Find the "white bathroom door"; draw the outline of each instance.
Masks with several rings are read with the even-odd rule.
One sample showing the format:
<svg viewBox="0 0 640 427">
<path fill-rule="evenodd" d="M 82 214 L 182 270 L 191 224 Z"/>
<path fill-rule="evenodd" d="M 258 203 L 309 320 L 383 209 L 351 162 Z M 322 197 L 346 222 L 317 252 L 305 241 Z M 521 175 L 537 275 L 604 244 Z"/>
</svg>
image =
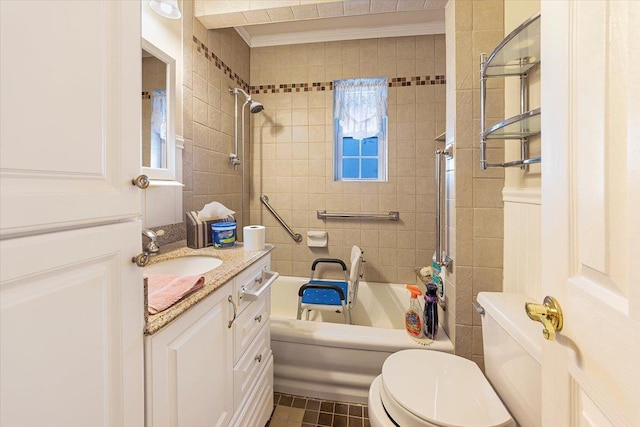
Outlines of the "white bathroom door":
<svg viewBox="0 0 640 427">
<path fill-rule="evenodd" d="M 637 44 L 640 39 L 640 1 L 541 1 L 542 11 L 542 177 L 543 293 L 557 297 L 564 314 L 564 327 L 555 340 L 543 344 L 542 377 L 543 426 L 640 426 L 640 363 L 640 161 L 640 51 Z"/>
<path fill-rule="evenodd" d="M 0 136 L 0 239 L 136 218 L 140 213 L 141 190 L 130 183 L 140 172 L 141 69 L 140 54 L 140 1 L 29 1 L 1 0 L 0 5 Z"/>
</svg>

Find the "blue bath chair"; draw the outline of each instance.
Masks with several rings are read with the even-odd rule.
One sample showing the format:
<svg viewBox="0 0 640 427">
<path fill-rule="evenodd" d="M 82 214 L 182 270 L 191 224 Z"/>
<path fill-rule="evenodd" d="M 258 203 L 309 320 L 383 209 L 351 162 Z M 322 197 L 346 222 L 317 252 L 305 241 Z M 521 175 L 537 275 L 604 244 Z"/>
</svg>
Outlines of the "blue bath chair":
<svg viewBox="0 0 640 427">
<path fill-rule="evenodd" d="M 350 311 L 356 303 L 359 280 L 362 276 L 362 268 L 364 261 L 363 252 L 359 247 L 354 245 L 351 251 L 349 276 L 347 272 L 347 266 L 342 260 L 335 258 L 318 258 L 312 262 L 310 280 L 299 289 L 298 297 L 297 319 L 301 319 L 302 313 L 306 309 L 306 317 L 308 321 L 310 310 L 326 310 L 344 314 L 345 324 L 351 324 Z M 314 279 L 316 266 L 323 263 L 341 265 L 345 280 Z"/>
</svg>

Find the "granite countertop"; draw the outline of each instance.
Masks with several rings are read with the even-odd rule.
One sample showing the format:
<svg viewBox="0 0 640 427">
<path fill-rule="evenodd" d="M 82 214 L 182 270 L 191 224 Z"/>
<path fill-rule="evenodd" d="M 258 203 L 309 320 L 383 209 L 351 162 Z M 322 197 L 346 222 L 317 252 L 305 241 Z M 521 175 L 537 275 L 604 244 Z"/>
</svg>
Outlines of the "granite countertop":
<svg viewBox="0 0 640 427">
<path fill-rule="evenodd" d="M 188 256 L 210 256 L 219 258 L 223 261 L 222 265 L 204 274 L 205 284 L 203 288 L 183 299 L 167 309 L 154 315 L 147 314 L 147 307 L 145 307 L 145 335 L 152 335 L 227 282 L 242 271 L 266 255 L 275 248 L 271 245 L 266 245 L 265 249 L 257 251 L 245 251 L 242 243 L 237 243 L 234 247 L 219 249 L 211 247 L 196 249 L 185 247 L 185 241 L 163 247 L 161 253 L 151 258 L 149 265 L 169 259 Z M 147 299 L 145 285 L 145 304 Z"/>
</svg>

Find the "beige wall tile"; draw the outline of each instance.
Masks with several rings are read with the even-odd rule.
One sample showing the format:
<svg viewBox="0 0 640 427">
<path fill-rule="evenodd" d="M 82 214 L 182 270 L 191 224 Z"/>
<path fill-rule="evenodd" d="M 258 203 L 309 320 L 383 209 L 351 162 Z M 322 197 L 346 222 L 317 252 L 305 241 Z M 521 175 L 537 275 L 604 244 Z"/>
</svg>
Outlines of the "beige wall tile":
<svg viewBox="0 0 640 427">
<path fill-rule="evenodd" d="M 503 209 L 497 208 L 474 208 L 473 233 L 473 237 L 503 238 L 504 232 Z"/>
<path fill-rule="evenodd" d="M 456 325 L 455 339 L 454 343 L 455 347 L 455 354 L 459 356 L 471 359 L 473 352 L 473 326 Z M 460 314 L 456 312 L 456 316 Z"/>
<path fill-rule="evenodd" d="M 480 292 L 503 292 L 503 269 L 500 267 L 473 267 L 473 294 L 476 295 Z"/>
<path fill-rule="evenodd" d="M 504 17 L 504 1 L 500 0 L 483 0 L 479 2 L 475 2 L 473 10 L 473 28 L 475 31 L 480 30 L 495 30 L 495 21 L 503 21 Z"/>
<path fill-rule="evenodd" d="M 471 149 L 462 149 L 456 148 L 454 155 L 456 159 L 456 170 L 455 185 L 456 197 L 455 202 L 457 208 L 468 207 L 473 206 L 474 196 L 474 191 L 472 169 L 472 165 L 473 157 Z"/>
<path fill-rule="evenodd" d="M 473 179 L 473 204 L 475 207 L 494 208 L 503 208 L 502 193 L 502 189 L 504 185 L 504 179 L 477 179 Z"/>
<path fill-rule="evenodd" d="M 477 267 L 490 267 L 501 268 L 503 260 L 503 239 L 487 238 L 473 238 L 473 265 Z"/>
<path fill-rule="evenodd" d="M 473 29 L 474 15 L 474 2 L 471 0 L 457 0 L 455 11 L 455 24 L 456 30 L 470 31 Z M 493 20 L 489 21 L 493 23 Z"/>
<path fill-rule="evenodd" d="M 416 56 L 416 37 L 399 37 L 397 43 L 397 59 L 414 59 Z"/>
<path fill-rule="evenodd" d="M 455 301 L 456 307 L 456 324 L 461 325 L 473 325 L 472 314 L 472 281 L 473 279 L 471 267 L 465 267 L 459 266 L 455 268 L 456 274 L 456 297 Z"/>
</svg>

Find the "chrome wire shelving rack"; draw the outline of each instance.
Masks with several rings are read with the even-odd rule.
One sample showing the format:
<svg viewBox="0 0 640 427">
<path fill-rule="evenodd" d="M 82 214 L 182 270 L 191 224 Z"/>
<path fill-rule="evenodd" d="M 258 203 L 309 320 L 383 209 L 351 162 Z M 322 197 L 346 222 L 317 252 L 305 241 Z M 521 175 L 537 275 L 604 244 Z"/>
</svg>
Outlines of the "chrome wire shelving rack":
<svg viewBox="0 0 640 427">
<path fill-rule="evenodd" d="M 480 55 L 480 164 L 482 169 L 502 167 L 519 167 L 526 170 L 528 165 L 541 162 L 541 157 L 529 157 L 528 138 L 541 134 L 540 108 L 529 110 L 529 93 L 528 79 L 529 73 L 540 65 L 540 27 L 541 17 L 538 13 L 523 23 L 507 36 L 494 50 L 488 57 L 484 53 Z M 487 129 L 486 105 L 487 95 L 486 85 L 489 78 L 511 77 L 517 75 L 520 79 L 520 114 L 502 121 L 492 126 Z M 488 163 L 487 158 L 487 143 L 491 140 L 520 140 L 520 159 L 499 163 Z"/>
</svg>

